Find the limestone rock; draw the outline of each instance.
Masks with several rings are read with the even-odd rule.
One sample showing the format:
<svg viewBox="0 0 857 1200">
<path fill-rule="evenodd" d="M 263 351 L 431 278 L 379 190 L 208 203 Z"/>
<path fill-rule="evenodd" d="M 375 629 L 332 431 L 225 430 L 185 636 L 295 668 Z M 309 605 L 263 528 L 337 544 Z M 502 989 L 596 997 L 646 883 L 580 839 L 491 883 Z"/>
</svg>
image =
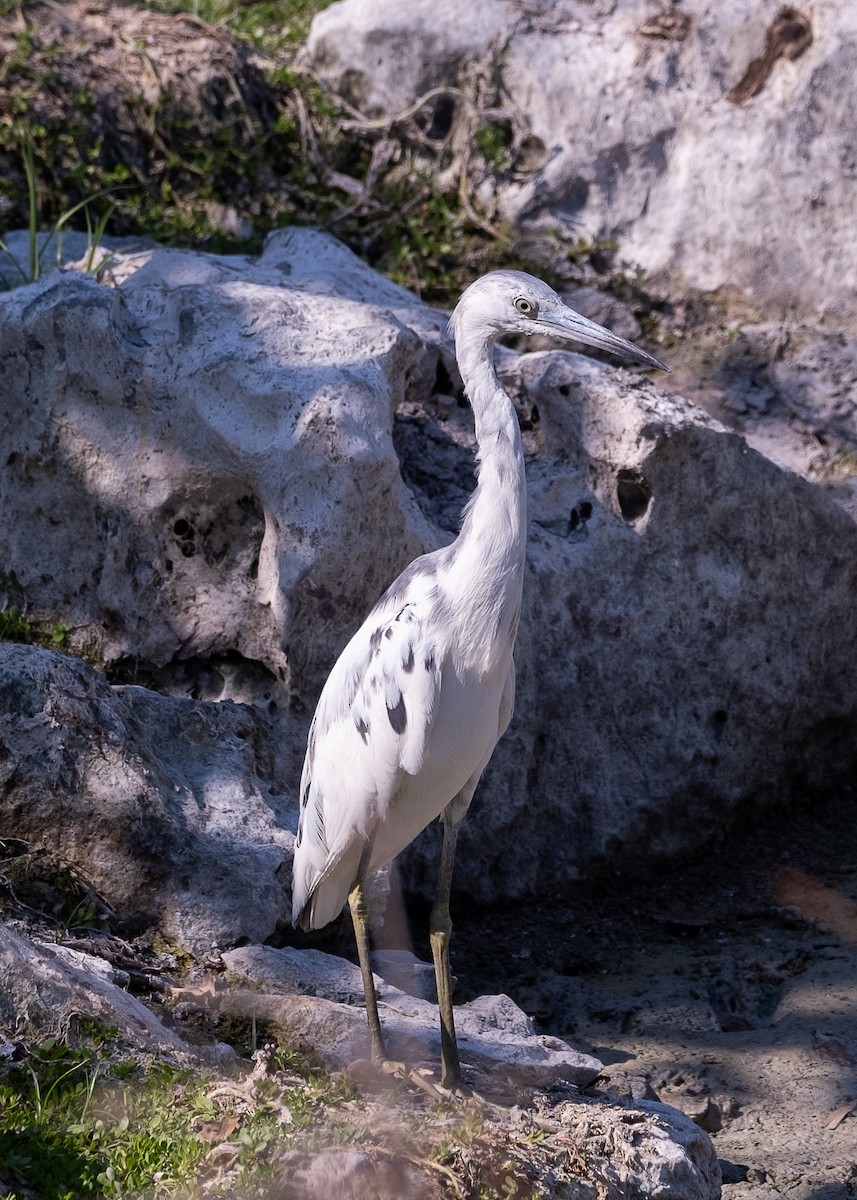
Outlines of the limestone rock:
<svg viewBox="0 0 857 1200">
<path fill-rule="evenodd" d="M 303 1200 L 329 1200 L 332 1196 L 342 1200 L 442 1200 L 443 1193 L 439 1185 L 419 1174 L 403 1154 L 391 1150 L 389 1157 L 379 1158 L 358 1150 L 328 1149 L 313 1153 L 296 1150 L 282 1155 L 277 1165 L 276 1176 L 284 1196 L 299 1196 Z"/>
<path fill-rule="evenodd" d="M 50 848 L 59 858 L 73 864 L 114 909 L 125 927 L 157 927 L 165 936 L 195 952 L 206 952 L 213 942 L 228 946 L 243 938 L 269 937 L 288 914 L 287 874 L 294 837 L 284 823 L 283 799 L 263 779 L 270 774 L 270 759 L 258 743 L 265 738 L 264 719 L 255 710 L 231 703 L 215 704 L 164 697 L 137 687 L 114 688 L 78 659 L 32 647 L 0 643 L 0 812 L 5 835 Z"/>
<path fill-rule="evenodd" d="M 482 902 L 495 898 L 497 870 L 518 889 L 543 894 L 571 876 L 569 855 L 584 863 L 619 857 L 641 833 L 649 849 L 667 855 L 714 832 L 716 816 L 749 795 L 770 803 L 786 796 L 799 776 L 813 788 L 847 766 L 855 750 L 845 716 L 855 701 L 846 666 L 852 636 L 857 528 L 820 490 L 779 469 L 705 415 L 662 390 L 561 351 L 507 359 L 501 375 L 526 414 L 536 405 L 539 425 L 526 436 L 531 524 L 518 661 L 516 719 L 495 752 L 462 830 L 459 886 Z M 414 437 L 408 449 L 427 471 L 431 441 Z M 411 876 L 430 886 L 431 875 L 414 863 Z M 427 853 L 436 854 L 439 840 L 430 833 L 423 838 Z M 538 730 L 533 738 L 523 732 L 531 719 Z M 667 784 L 682 777 L 680 794 Z M 804 707 L 808 687 L 816 697 Z"/>
<path fill-rule="evenodd" d="M 407 504 L 390 438 L 392 412 L 405 395 L 426 395 L 434 376 L 434 359 L 396 313 L 417 306 L 411 295 L 389 283 L 367 304 L 368 284 L 378 277 L 332 239 L 308 232 L 273 238 L 257 263 L 151 249 L 111 262 L 108 271 L 121 288 L 100 287 L 91 276 L 54 274 L 2 297 L 0 383 L 8 397 L 0 438 L 7 467 L 1 499 L 37 521 L 38 535 L 31 538 L 22 519 L 7 527 L 1 543 L 7 569 L 15 567 L 33 615 L 72 626 L 72 645 L 110 661 L 126 658 L 158 667 L 190 657 L 220 660 L 240 653 L 270 684 L 280 677 L 295 691 L 317 686 L 329 656 L 324 621 L 345 602 L 355 616 L 432 537 L 417 509 Z M 387 552 L 342 556 L 332 548 L 365 546 L 370 531 L 378 532 Z M 325 295 L 325 271 L 342 274 L 339 295 Z"/>
<path fill-rule="evenodd" d="M 146 1050 L 187 1054 L 195 1053 L 188 1044 L 161 1023 L 145 1005 L 106 977 L 103 964 L 95 966 L 90 956 L 83 956 L 75 963 L 61 946 L 37 945 L 0 922 L 0 1028 L 4 1036 L 26 1041 L 39 1040 L 48 1036 L 67 1037 L 75 1020 L 82 1017 L 118 1028 L 121 1037 Z M 231 1057 L 231 1051 L 222 1046 L 212 1054 L 222 1059 Z"/>
<path fill-rule="evenodd" d="M 374 972 L 382 978 L 406 994 L 437 1003 L 437 996 L 435 970 L 432 963 L 423 962 L 409 950 L 399 949 L 386 949 L 372 952 L 371 959 Z M 453 975 L 452 982 L 454 989 L 456 981 Z"/>
<path fill-rule="evenodd" d="M 290 1039 L 295 1039 L 315 1051 L 331 1070 L 368 1056 L 368 1038 L 360 970 L 348 961 L 316 951 L 278 950 L 262 946 L 245 946 L 225 953 L 223 959 L 231 971 L 252 983 L 253 992 L 235 992 L 221 998 L 220 1003 L 246 1015 L 247 1006 L 273 1023 Z M 479 1089 L 515 1094 L 528 1087 L 547 1087 L 560 1081 L 586 1086 L 598 1076 L 602 1064 L 591 1056 L 579 1052 L 560 1039 L 536 1034 L 532 1021 L 507 996 L 491 996 L 456 1006 L 456 1028 L 464 1073 Z M 437 1009 L 433 1003 L 404 993 L 376 976 L 380 1016 L 392 1056 L 413 1065 L 437 1066 L 441 1054 Z"/>
<path fill-rule="evenodd" d="M 742 0 L 685 0 L 680 11 L 662 4 L 657 14 L 649 0 L 521 4 L 513 0 L 481 0 L 463 12 L 455 0 L 343 0 L 315 16 L 308 41 L 307 61 L 325 80 L 372 116 L 400 114 L 433 88 L 452 88 L 451 104 L 469 104 L 475 76 L 494 85 L 485 95 L 485 123 L 505 130 L 512 161 L 485 183 L 483 201 L 523 227 L 560 228 L 572 239 L 618 239 L 620 259 L 706 291 L 730 286 L 777 310 L 832 315 L 854 327 L 853 295 L 857 276 L 851 221 L 856 198 L 852 131 L 857 120 L 857 99 L 850 83 L 857 36 L 857 14 L 848 0 L 791 8 L 792 19 L 783 23 L 781 0 L 766 0 L 749 8 Z"/>
<path fill-rule="evenodd" d="M 586 1166 L 586 1185 L 593 1184 L 598 1190 L 594 1194 L 612 1199 L 667 1196 L 691 1200 L 717 1200 L 721 1194 L 721 1172 L 711 1140 L 687 1116 L 657 1101 L 639 1100 L 627 1105 L 588 1104 L 575 1100 L 559 1107 L 554 1115 L 567 1130 Z"/>
<path fill-rule="evenodd" d="M 18 579 L 31 619 L 70 625 L 71 647 L 101 655 L 114 679 L 142 678 L 175 696 L 252 702 L 256 709 L 181 704 L 141 691 L 116 692 L 64 659 L 70 674 L 16 659 L 9 685 L 38 717 L 54 684 L 58 711 L 79 710 L 86 738 L 65 732 L 65 770 L 94 779 L 93 789 L 147 833 L 117 861 L 143 856 L 136 886 L 119 877 L 112 834 L 103 853 L 84 820 L 63 833 L 67 856 L 134 914 L 144 905 L 139 887 L 153 887 L 158 918 L 178 938 L 263 941 L 287 911 L 276 873 L 287 875 L 295 795 L 308 721 L 327 671 L 372 603 L 413 555 L 451 539 L 474 478 L 472 421 L 466 407 L 433 400 L 458 388 L 441 315 L 373 272 L 329 237 L 305 229 L 273 235 L 258 260 L 152 248 L 116 254 L 98 282 L 70 271 L 0 296 L 2 504 L 0 563 Z M 857 648 L 857 528 L 819 489 L 778 468 L 688 403 L 640 377 L 562 351 L 498 358 L 519 409 L 528 461 L 530 532 L 514 722 L 494 755 L 462 831 L 456 885 L 476 900 L 552 892 L 595 862 L 664 855 L 701 845 L 739 806 L 778 802 L 828 786 L 852 770 L 857 748 L 857 680 L 848 668 Z M 160 733 L 151 779 L 116 791 L 90 750 L 118 714 L 136 739 L 147 722 Z M 45 769 L 30 757 L 15 819 L 41 839 L 55 836 L 57 812 L 42 796 L 69 795 L 54 749 Z M 185 919 L 197 882 L 165 899 L 162 831 L 197 863 L 195 878 L 218 918 Z M 403 862 L 408 883 L 427 892 L 434 886 L 438 833 L 430 829 Z M 209 821 L 229 834 L 203 838 L 231 867 L 212 874 L 188 848 Z M 60 731 L 17 723 L 22 752 Z M 251 903 L 241 878 L 249 862 L 255 889 Z M 184 734 L 186 720 L 200 726 L 199 743 Z M 242 815 L 252 833 L 234 835 Z"/>
</svg>

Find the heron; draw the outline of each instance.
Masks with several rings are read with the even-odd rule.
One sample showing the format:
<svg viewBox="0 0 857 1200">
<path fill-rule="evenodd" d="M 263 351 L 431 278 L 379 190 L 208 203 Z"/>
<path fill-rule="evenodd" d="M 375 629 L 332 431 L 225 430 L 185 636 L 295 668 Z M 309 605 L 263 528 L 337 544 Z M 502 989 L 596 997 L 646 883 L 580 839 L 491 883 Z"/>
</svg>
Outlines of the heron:
<svg viewBox="0 0 857 1200">
<path fill-rule="evenodd" d="M 511 721 L 515 688 L 514 648 L 521 611 L 527 532 L 525 461 L 517 414 L 494 369 L 494 346 L 503 335 L 546 335 L 611 352 L 624 361 L 667 370 L 657 358 L 574 311 L 542 280 L 517 270 L 498 270 L 476 279 L 463 293 L 448 322 L 461 377 L 473 414 L 477 447 L 477 484 L 463 512 L 460 531 L 453 543 L 417 558 L 392 582 L 340 654 L 322 690 L 310 729 L 300 785 L 300 813 L 293 860 L 293 923 L 308 931 L 321 928 L 350 907 L 365 998 L 371 1058 L 381 1064 L 387 1059 L 371 965 L 365 880 L 394 859 L 435 818 L 443 821 L 441 860 L 428 931 L 436 976 L 441 1040 L 441 1088 L 461 1090 L 461 1070 L 455 1033 L 449 951 L 451 934 L 450 893 L 459 827 L 495 747 Z"/>
</svg>

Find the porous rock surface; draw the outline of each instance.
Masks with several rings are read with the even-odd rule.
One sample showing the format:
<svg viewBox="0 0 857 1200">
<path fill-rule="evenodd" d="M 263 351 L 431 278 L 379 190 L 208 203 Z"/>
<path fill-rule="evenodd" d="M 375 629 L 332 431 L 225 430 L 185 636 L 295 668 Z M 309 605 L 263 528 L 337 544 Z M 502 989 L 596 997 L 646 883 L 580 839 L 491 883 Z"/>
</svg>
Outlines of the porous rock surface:
<svg viewBox="0 0 857 1200">
<path fill-rule="evenodd" d="M 76 658 L 33 647 L 0 643 L 0 821 L 4 835 L 49 848 L 60 860 L 73 865 L 112 908 L 123 926 L 141 931 L 154 927 L 173 942 L 197 954 L 247 938 L 268 937 L 288 916 L 287 880 L 294 837 L 285 824 L 289 807 L 271 785 L 271 763 L 264 717 L 248 706 L 166 697 L 136 686 L 111 688 L 102 676 Z"/>
<path fill-rule="evenodd" d="M 288 1041 L 306 1045 L 319 1055 L 329 1069 L 341 1068 L 370 1054 L 360 971 L 353 963 L 323 952 L 247 945 L 223 954 L 228 969 L 253 985 L 251 1004 L 284 1031 Z M 464 1074 L 475 1086 L 515 1095 L 527 1087 L 545 1088 L 561 1081 L 584 1087 L 593 1082 L 603 1066 L 595 1057 L 577 1051 L 561 1039 L 537 1034 L 532 1021 L 507 996 L 484 996 L 455 1008 L 456 1030 Z M 436 1066 L 441 1052 L 437 1004 L 408 994 L 375 976 L 381 1019 L 391 1056 L 414 1065 Z"/>
<path fill-rule="evenodd" d="M 316 684 L 329 658 L 324 621 L 343 600 L 355 609 L 385 584 L 423 544 L 408 518 L 389 430 L 392 410 L 412 386 L 424 394 L 427 352 L 396 316 L 396 307 L 413 304 L 413 297 L 389 284 L 371 300 L 350 285 L 347 267 L 360 261 L 342 249 L 346 268 L 335 303 L 328 298 L 322 262 L 333 250 L 332 240 L 310 233 L 293 240 L 287 232 L 255 263 L 160 250 L 116 258 L 108 268 L 117 287 L 102 287 L 85 274 L 52 275 L 3 299 L 0 385 L 5 395 L 3 504 L 17 513 L 2 535 L 5 562 L 15 568 L 37 618 L 43 614 L 72 625 L 72 644 L 111 661 L 125 657 L 159 666 L 177 659 L 238 654 L 301 690 L 305 673 Z M 380 535 L 378 553 L 337 555 L 331 545 L 363 547 L 372 530 Z M 29 511 L 39 530 L 31 540 L 24 515 Z"/>
<path fill-rule="evenodd" d="M 115 984 L 109 976 L 110 968 L 103 960 L 81 954 L 77 955 L 59 946 L 39 945 L 0 922 L 0 1032 L 4 1039 L 38 1040 L 51 1036 L 67 1037 L 74 1021 L 84 1018 L 117 1028 L 121 1037 L 136 1046 L 150 1050 L 183 1051 L 190 1049 L 183 1039 L 165 1027 L 144 1004 Z"/>
<path fill-rule="evenodd" d="M 666 1105 L 645 1101 L 624 1102 L 613 1095 L 581 1095 L 573 1085 L 560 1085 L 548 1092 L 537 1091 L 516 1095 L 516 1103 L 481 1106 L 481 1151 L 566 1200 L 625 1200 L 656 1195 L 669 1200 L 716 1200 L 720 1193 L 720 1174 L 711 1141 L 687 1117 Z M 74 1039 L 79 1025 L 94 1021 L 111 1028 L 111 1039 L 125 1051 L 141 1050 L 162 1060 L 204 1068 L 213 1091 L 252 1097 L 254 1080 L 264 1075 L 266 1052 L 262 1049 L 249 1076 L 229 1045 L 192 1045 L 119 985 L 105 961 L 61 945 L 37 942 L 0 922 L 0 1052 L 4 1057 L 19 1054 L 21 1045 L 50 1036 Z M 321 1200 L 336 1195 L 396 1200 L 447 1194 L 419 1171 L 427 1162 L 408 1149 L 388 1098 L 366 1095 L 358 1113 L 351 1104 L 331 1111 L 338 1129 L 348 1126 L 349 1114 L 360 1122 L 361 1152 L 326 1147 L 316 1124 L 304 1145 L 272 1158 L 277 1178 L 288 1193 Z M 225 1010 L 247 1017 L 251 1012 L 266 1015 L 265 1002 L 272 998 L 257 986 L 271 987 L 273 970 L 270 963 L 256 980 L 257 990 L 243 989 L 236 979 L 221 980 L 213 994 Z M 297 1022 L 310 997 L 280 996 L 281 1012 Z M 507 999 L 484 998 L 496 1018 L 498 999 L 504 999 L 506 1023 L 527 1021 Z M 243 964 L 249 968 L 254 956 L 276 954 L 266 947 L 249 947 Z M 461 1113 L 442 1118 L 442 1133 L 449 1139 Z M 507 1073 L 492 1071 L 489 1080 L 495 1091 L 509 1081 Z M 313 996 L 317 1006 L 329 1004 L 335 1025 L 343 1005 Z M 425 1134 L 430 1147 L 439 1132 L 435 1121 L 426 1120 Z M 334 958 L 320 968 L 330 981 L 337 970 Z M 304 982 L 320 964 L 316 961 L 302 967 Z M 366 1023 L 363 1013 L 349 1006 L 345 1011 Z M 345 971 L 357 971 L 348 963 L 340 964 Z M 562 1183 L 557 1180 L 557 1165 L 562 1167 Z"/>
<path fill-rule="evenodd" d="M 833 315 L 855 327 L 853 297 L 857 274 L 852 229 L 857 187 L 852 133 L 857 117 L 857 98 L 850 84 L 857 41 L 857 9 L 847 0 L 785 6 L 778 0 L 762 0 L 749 6 L 741 0 L 685 0 L 679 5 L 654 5 L 648 0 L 615 2 L 482 0 L 463 9 L 455 0 L 341 0 L 314 17 L 306 57 L 312 69 L 371 116 L 394 116 L 437 87 L 453 89 L 448 98 L 430 100 L 440 106 L 462 105 L 481 93 L 485 125 L 504 130 L 510 161 L 486 183 L 482 201 L 522 227 L 559 227 L 573 239 L 618 238 L 620 258 L 704 291 L 732 286 L 776 310 Z"/>
<path fill-rule="evenodd" d="M 254 702 L 272 725 L 257 783 L 293 800 L 307 724 L 327 670 L 371 604 L 413 555 L 450 539 L 473 481 L 473 431 L 443 334 L 444 317 L 376 274 L 331 238 L 295 228 L 275 234 L 258 260 L 152 249 L 114 255 L 98 281 L 70 271 L 0 296 L 2 494 L 0 562 L 16 575 L 31 618 L 71 625 L 70 647 L 102 655 L 116 678 L 141 678 L 177 695 Z M 458 880 L 481 902 L 532 891 L 544 896 L 599 859 L 672 853 L 699 844 L 741 804 L 779 801 L 837 780 L 855 761 L 857 532 L 851 519 L 817 489 L 776 466 L 658 383 L 564 352 L 502 353 L 501 372 L 519 407 L 528 461 L 530 536 L 514 721 L 492 760 L 462 833 Z M 431 887 L 438 839 L 430 830 L 405 861 L 411 884 Z M 284 901 L 272 900 L 255 934 L 246 902 L 236 909 L 234 935 L 264 941 Z M 264 868 L 267 880 L 288 852 L 295 811 L 276 803 L 283 825 Z M 50 837 L 51 818 L 32 789 L 14 819 Z M 240 790 L 227 828 L 243 853 L 256 854 L 240 823 L 247 802 Z M 168 751 L 176 773 L 196 750 L 181 736 Z M 157 805 L 183 805 L 160 774 Z M 90 863 L 89 838 L 78 835 L 69 844 Z M 158 699 L 142 692 L 136 702 L 154 709 Z M 239 877 L 223 875 L 224 896 Z"/>
</svg>

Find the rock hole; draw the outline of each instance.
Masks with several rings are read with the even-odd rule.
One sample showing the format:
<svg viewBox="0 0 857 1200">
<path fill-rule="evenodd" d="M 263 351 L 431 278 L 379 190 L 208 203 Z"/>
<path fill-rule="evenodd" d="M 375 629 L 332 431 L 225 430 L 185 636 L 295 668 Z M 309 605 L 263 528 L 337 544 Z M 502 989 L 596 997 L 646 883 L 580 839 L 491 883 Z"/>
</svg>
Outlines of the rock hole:
<svg viewBox="0 0 857 1200">
<path fill-rule="evenodd" d="M 537 408 L 534 404 L 529 411 L 517 409 L 517 413 L 518 425 L 522 432 L 532 432 L 537 426 L 540 419 L 540 415 Z"/>
<path fill-rule="evenodd" d="M 727 710 L 719 709 L 713 712 L 710 718 L 710 721 L 715 740 L 719 742 L 722 738 L 728 718 Z"/>
<path fill-rule="evenodd" d="M 535 135 L 529 134 L 521 140 L 516 157 L 515 166 L 518 171 L 529 173 L 540 170 L 546 162 L 548 157 L 548 149 L 545 143 Z"/>
<path fill-rule="evenodd" d="M 454 391 L 454 387 L 452 379 L 442 359 L 439 358 L 437 364 L 433 391 L 435 395 L 452 395 Z"/>
<path fill-rule="evenodd" d="M 571 214 L 578 213 L 586 207 L 589 196 L 589 183 L 582 176 L 576 176 L 569 183 L 560 197 L 558 207 Z"/>
<path fill-rule="evenodd" d="M 592 514 L 592 503 L 585 501 L 572 508 L 569 517 L 569 533 L 573 533 L 586 523 L 590 518 Z"/>
<path fill-rule="evenodd" d="M 431 122 L 425 130 L 425 136 L 432 140 L 442 141 L 449 135 L 455 113 L 455 102 L 451 96 L 439 96 L 435 104 L 431 116 Z"/>
<path fill-rule="evenodd" d="M 561 384 L 558 388 L 559 394 L 565 397 L 569 396 L 571 392 L 571 388 L 569 384 Z"/>
<path fill-rule="evenodd" d="M 189 522 L 182 518 L 180 518 L 173 523 L 173 532 L 179 537 L 185 537 L 191 532 L 191 528 Z"/>
<path fill-rule="evenodd" d="M 652 488 L 642 473 L 635 469 L 621 469 L 617 475 L 617 498 L 622 517 L 629 523 L 635 522 L 647 514 L 652 498 Z"/>
</svg>

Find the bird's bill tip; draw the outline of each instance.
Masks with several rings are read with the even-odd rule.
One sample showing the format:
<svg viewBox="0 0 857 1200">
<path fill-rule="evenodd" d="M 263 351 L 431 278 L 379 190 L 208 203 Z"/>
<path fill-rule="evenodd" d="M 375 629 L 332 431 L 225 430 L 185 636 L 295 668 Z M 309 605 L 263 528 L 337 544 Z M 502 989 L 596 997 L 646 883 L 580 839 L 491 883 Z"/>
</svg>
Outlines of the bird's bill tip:
<svg viewBox="0 0 857 1200">
<path fill-rule="evenodd" d="M 666 372 L 670 371 L 670 367 L 640 347 L 568 308 L 566 311 L 555 315 L 551 323 L 552 329 L 558 336 L 611 353 L 627 363 L 640 365 Z"/>
</svg>

